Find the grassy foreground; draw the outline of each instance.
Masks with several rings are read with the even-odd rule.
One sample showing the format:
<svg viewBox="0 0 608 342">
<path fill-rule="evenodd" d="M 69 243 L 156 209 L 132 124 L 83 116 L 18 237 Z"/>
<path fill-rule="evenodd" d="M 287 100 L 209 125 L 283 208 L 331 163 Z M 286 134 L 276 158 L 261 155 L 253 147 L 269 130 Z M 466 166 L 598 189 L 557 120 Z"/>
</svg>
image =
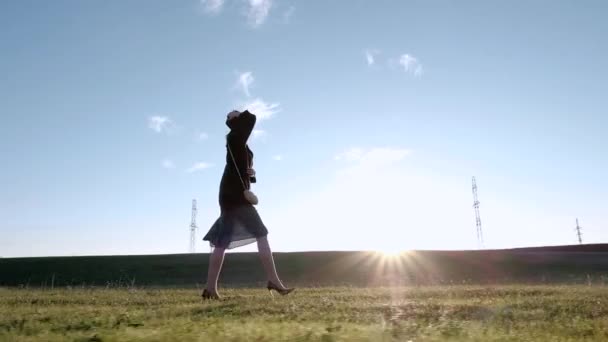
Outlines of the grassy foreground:
<svg viewBox="0 0 608 342">
<path fill-rule="evenodd" d="M 224 300 L 202 303 L 196 290 L 162 289 L 64 289 L 58 290 L 0 289 L 0 340 L 5 341 L 608 341 L 608 286 L 501 286 L 495 287 L 449 286 L 443 287 L 353 288 L 301 288 L 287 297 L 271 296 L 263 289 L 235 289 L 223 291 Z"/>
</svg>

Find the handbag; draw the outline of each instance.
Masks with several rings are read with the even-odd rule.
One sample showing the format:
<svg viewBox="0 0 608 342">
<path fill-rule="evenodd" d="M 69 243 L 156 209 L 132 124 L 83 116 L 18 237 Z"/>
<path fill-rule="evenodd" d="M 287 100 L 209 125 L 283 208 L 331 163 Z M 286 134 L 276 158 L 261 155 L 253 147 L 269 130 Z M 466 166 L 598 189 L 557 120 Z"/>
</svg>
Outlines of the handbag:
<svg viewBox="0 0 608 342">
<path fill-rule="evenodd" d="M 236 170 L 237 170 L 238 175 L 244 190 L 244 196 L 247 201 L 253 205 L 258 205 L 259 201 L 257 197 L 251 190 L 247 189 L 247 188 L 241 174 L 233 154 L 230 147 L 229 143 L 227 143 L 227 147 Z"/>
</svg>

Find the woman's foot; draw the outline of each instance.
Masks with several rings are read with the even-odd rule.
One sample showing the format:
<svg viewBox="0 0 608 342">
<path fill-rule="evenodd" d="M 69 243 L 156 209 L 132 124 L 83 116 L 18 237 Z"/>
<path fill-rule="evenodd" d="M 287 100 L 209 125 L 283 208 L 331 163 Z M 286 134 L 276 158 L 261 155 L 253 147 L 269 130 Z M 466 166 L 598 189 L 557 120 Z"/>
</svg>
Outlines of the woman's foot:
<svg viewBox="0 0 608 342">
<path fill-rule="evenodd" d="M 295 288 L 288 288 L 284 287 L 281 283 L 281 286 L 279 286 L 270 281 L 268 281 L 267 285 L 267 289 L 270 291 L 274 290 L 276 291 L 283 296 L 288 294 L 295 290 Z"/>
<path fill-rule="evenodd" d="M 218 291 L 214 291 L 212 292 L 205 289 L 202 294 L 201 296 L 203 300 L 218 300 L 221 298 L 217 292 Z"/>
</svg>

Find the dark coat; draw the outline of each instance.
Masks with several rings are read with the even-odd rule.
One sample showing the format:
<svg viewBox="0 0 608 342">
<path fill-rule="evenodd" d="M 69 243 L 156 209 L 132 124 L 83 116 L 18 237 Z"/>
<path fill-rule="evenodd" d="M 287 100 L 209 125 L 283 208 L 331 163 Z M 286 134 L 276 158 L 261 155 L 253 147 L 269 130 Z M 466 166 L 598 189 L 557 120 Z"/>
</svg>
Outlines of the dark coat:
<svg viewBox="0 0 608 342">
<path fill-rule="evenodd" d="M 250 204 L 245 198 L 243 193 L 245 189 L 250 189 L 250 184 L 252 181 L 247 172 L 248 169 L 253 167 L 253 152 L 248 148 L 247 141 L 251 134 L 256 121 L 256 116 L 248 111 L 244 111 L 238 117 L 226 121 L 227 126 L 231 129 L 227 136 L 226 160 L 226 164 L 220 184 L 219 197 L 219 202 L 221 210 L 231 209 L 243 205 L 248 205 Z M 238 167 L 238 173 L 230 153 L 227 148 L 230 147 L 236 163 Z M 239 180 L 239 171 L 241 177 Z"/>
</svg>

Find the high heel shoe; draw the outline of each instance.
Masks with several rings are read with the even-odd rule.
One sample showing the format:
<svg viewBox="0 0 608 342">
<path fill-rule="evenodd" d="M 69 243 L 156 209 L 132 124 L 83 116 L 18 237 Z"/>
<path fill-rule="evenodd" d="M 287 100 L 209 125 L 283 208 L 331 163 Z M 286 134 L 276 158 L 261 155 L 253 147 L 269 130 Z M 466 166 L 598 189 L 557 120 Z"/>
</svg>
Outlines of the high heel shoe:
<svg viewBox="0 0 608 342">
<path fill-rule="evenodd" d="M 220 298 L 220 296 L 216 293 L 212 293 L 205 289 L 202 294 L 201 296 L 203 300 L 219 300 Z"/>
<path fill-rule="evenodd" d="M 270 281 L 268 281 L 267 285 L 267 289 L 270 291 L 274 290 L 278 292 L 280 294 L 284 296 L 289 294 L 290 293 L 296 289 L 294 288 L 290 288 L 282 289 Z"/>
</svg>

